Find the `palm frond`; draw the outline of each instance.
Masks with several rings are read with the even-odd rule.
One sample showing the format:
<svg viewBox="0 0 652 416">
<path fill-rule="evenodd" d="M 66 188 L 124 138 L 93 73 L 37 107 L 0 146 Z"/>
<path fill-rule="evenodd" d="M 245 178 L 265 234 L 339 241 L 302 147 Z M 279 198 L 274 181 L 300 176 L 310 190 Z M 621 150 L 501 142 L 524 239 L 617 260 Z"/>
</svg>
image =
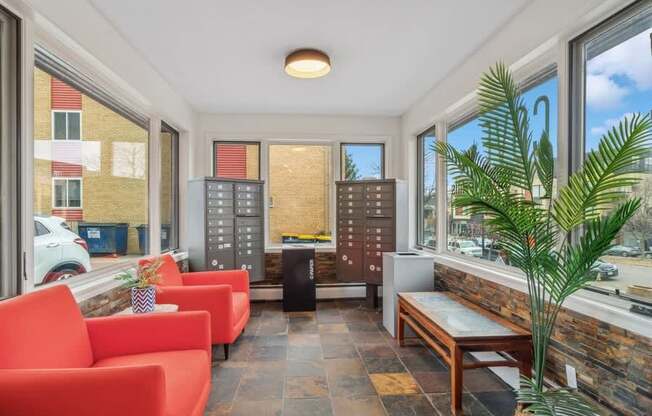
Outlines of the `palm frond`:
<svg viewBox="0 0 652 416">
<path fill-rule="evenodd" d="M 618 126 L 614 127 L 604 135 L 597 149 L 589 152 L 582 168 L 570 177 L 567 185 L 559 191 L 559 196 L 554 206 L 553 215 L 556 221 L 566 232 L 587 220 L 597 217 L 614 203 L 623 197 L 623 189 L 638 182 L 639 178 L 633 175 L 633 168 L 638 161 L 647 154 L 652 136 L 652 122 L 649 117 L 637 114 L 632 117 L 620 122 Z"/>
<path fill-rule="evenodd" d="M 511 172 L 509 179 L 511 185 L 524 190 L 531 191 L 534 174 L 531 149 L 532 141 L 529 132 L 529 123 L 527 111 L 522 111 L 525 107 L 517 86 L 506 66 L 499 63 L 481 78 L 478 94 L 481 111 L 480 121 L 484 133 L 483 145 L 493 166 L 500 167 Z"/>
<path fill-rule="evenodd" d="M 521 378 L 521 386 L 517 394 L 517 399 L 520 404 L 525 404 L 527 412 L 537 416 L 574 416 L 597 415 L 596 411 L 592 406 L 587 403 L 571 389 L 566 388 L 550 389 L 542 391 L 538 390 L 532 380 L 525 378 Z"/>
</svg>

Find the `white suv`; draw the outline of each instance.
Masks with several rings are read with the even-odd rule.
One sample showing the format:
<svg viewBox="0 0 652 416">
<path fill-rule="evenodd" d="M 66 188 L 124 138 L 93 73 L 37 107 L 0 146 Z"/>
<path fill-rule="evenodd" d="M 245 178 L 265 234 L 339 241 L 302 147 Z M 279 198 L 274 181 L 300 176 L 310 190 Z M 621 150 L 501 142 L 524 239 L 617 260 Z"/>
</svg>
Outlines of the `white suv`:
<svg viewBox="0 0 652 416">
<path fill-rule="evenodd" d="M 452 242 L 449 246 L 449 250 L 456 252 L 461 254 L 468 255 L 475 257 L 482 257 L 482 248 L 476 245 L 473 241 L 469 240 L 457 240 Z"/>
<path fill-rule="evenodd" d="M 38 285 L 68 278 L 91 270 L 90 258 L 86 241 L 73 232 L 63 218 L 52 216 L 34 216 L 34 284 Z"/>
</svg>

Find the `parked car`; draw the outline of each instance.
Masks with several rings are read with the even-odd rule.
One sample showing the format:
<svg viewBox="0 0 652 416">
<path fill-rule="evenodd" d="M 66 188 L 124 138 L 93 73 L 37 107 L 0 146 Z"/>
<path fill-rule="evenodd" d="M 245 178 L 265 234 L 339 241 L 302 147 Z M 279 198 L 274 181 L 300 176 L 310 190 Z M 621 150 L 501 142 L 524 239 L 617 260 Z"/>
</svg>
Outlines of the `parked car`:
<svg viewBox="0 0 652 416">
<path fill-rule="evenodd" d="M 86 241 L 73 232 L 63 218 L 52 216 L 34 216 L 34 281 L 36 285 L 47 283 L 68 278 L 91 270 L 90 257 Z"/>
<path fill-rule="evenodd" d="M 595 262 L 591 268 L 591 272 L 596 273 L 597 280 L 604 280 L 614 278 L 618 275 L 618 270 L 617 266 L 604 260 L 604 259 L 600 258 Z"/>
<path fill-rule="evenodd" d="M 607 250 L 604 254 L 626 257 L 636 257 L 642 255 L 641 249 L 637 247 L 632 247 L 621 245 L 616 245 Z"/>
<path fill-rule="evenodd" d="M 482 248 L 476 245 L 473 241 L 469 240 L 458 240 L 450 242 L 449 249 L 454 252 L 475 257 L 482 257 Z"/>
</svg>

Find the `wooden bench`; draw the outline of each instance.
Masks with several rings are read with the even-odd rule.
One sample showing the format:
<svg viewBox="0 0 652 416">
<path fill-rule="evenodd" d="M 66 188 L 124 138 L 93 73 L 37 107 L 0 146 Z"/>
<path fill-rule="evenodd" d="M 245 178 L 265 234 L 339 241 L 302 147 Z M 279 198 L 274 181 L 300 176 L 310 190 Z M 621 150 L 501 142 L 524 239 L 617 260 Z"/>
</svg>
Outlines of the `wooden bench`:
<svg viewBox="0 0 652 416">
<path fill-rule="evenodd" d="M 451 410 L 454 415 L 462 414 L 463 370 L 487 367 L 498 367 L 502 366 L 518 368 L 523 375 L 531 378 L 532 354 L 532 342 L 530 333 L 497 315 L 487 311 L 449 292 L 398 293 L 399 306 L 397 314 L 399 344 L 403 346 L 405 335 L 405 323 L 431 347 L 435 350 L 450 367 L 451 397 Z M 479 361 L 463 363 L 464 352 L 490 351 L 498 353 L 502 359 L 491 361 Z"/>
</svg>

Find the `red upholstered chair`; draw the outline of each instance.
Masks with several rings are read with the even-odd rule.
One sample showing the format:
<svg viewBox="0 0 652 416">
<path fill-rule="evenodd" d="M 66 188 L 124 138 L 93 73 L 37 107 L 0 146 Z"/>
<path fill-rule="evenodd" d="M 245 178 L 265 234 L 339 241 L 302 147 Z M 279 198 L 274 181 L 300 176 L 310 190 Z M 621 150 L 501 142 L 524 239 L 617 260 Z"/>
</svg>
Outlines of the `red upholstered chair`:
<svg viewBox="0 0 652 416">
<path fill-rule="evenodd" d="M 209 316 L 204 312 L 166 313 L 116 316 L 88 319 L 84 319 L 68 287 L 60 285 L 0 302 L 0 415 L 23 416 L 45 415 L 52 416 L 105 416 L 128 415 L 167 416 L 203 416 L 210 389 L 211 377 L 210 367 L 211 355 Z"/>
<path fill-rule="evenodd" d="M 228 348 L 243 331 L 249 319 L 250 314 L 249 283 L 248 272 L 244 270 L 214 271 L 181 273 L 171 255 L 167 254 L 162 256 L 163 262 L 159 270 L 161 278 L 157 287 L 156 303 L 161 304 L 175 304 L 179 306 L 179 311 L 208 311 L 211 316 L 211 330 L 212 344 L 224 344 L 225 358 L 228 359 Z M 141 264 L 153 261 L 149 258 L 141 260 Z"/>
</svg>

